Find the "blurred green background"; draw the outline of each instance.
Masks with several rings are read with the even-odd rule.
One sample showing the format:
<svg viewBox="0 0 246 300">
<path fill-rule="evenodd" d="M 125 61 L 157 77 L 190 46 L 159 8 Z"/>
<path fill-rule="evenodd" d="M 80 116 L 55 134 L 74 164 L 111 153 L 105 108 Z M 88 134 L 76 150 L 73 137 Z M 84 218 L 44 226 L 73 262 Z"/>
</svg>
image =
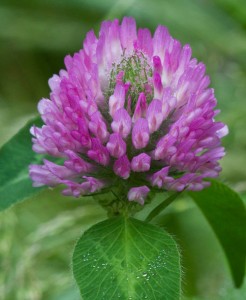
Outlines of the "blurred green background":
<svg viewBox="0 0 246 300">
<path fill-rule="evenodd" d="M 149 27 L 153 32 L 158 23 L 167 26 L 174 37 L 192 46 L 194 56 L 205 63 L 212 82 L 221 112 L 218 118 L 229 125 L 230 135 L 223 140 L 228 155 L 222 161 L 223 170 L 221 178 L 238 191 L 246 200 L 246 104 L 246 0 L 240 0 L 117 0 L 20 0 L 0 0 L 0 145 L 7 141 L 29 118 L 37 114 L 36 108 L 38 100 L 42 97 L 48 97 L 49 92 L 47 80 L 64 66 L 63 59 L 65 55 L 79 50 L 87 31 L 93 28 L 97 31 L 101 21 L 105 19 L 120 18 L 125 15 L 135 16 L 139 27 Z M 95 222 L 106 217 L 103 210 L 94 202 L 88 199 L 75 200 L 61 197 L 58 190 L 47 190 L 39 195 L 0 214 L 0 300 L 74 300 L 79 299 L 70 268 L 70 260 L 74 244 L 82 231 Z M 165 219 L 165 226 L 176 238 L 182 249 L 184 268 L 183 290 L 188 299 L 222 299 L 227 300 L 246 299 L 246 290 L 245 283 L 241 290 L 234 290 L 224 256 L 214 235 L 201 214 L 191 201 L 181 199 L 169 210 Z"/>
</svg>

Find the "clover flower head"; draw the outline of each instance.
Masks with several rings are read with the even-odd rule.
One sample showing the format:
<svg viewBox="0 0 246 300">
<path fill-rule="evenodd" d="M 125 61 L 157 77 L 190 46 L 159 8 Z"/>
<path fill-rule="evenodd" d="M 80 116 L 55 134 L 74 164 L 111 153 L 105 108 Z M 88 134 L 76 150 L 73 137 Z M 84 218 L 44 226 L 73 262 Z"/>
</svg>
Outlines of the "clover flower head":
<svg viewBox="0 0 246 300">
<path fill-rule="evenodd" d="M 210 81 L 205 72 L 205 65 L 191 57 L 191 49 L 189 45 L 182 46 L 180 42 L 171 37 L 166 27 L 158 26 L 152 37 L 148 29 L 137 29 L 134 18 L 124 17 L 121 24 L 118 20 L 102 22 L 98 39 L 92 31 L 88 32 L 83 44 L 83 49 L 71 56 L 65 58 L 66 69 L 55 75 L 48 81 L 51 89 L 50 99 L 41 99 L 38 106 L 44 125 L 40 128 L 33 126 L 31 130 L 33 136 L 33 150 L 39 153 L 61 158 L 61 166 L 45 159 L 42 165 L 30 165 L 30 174 L 35 186 L 55 186 L 61 184 L 66 185 L 63 194 L 78 197 L 85 194 L 89 194 L 120 186 L 121 195 L 127 196 L 129 200 L 142 204 L 152 188 L 177 191 L 188 190 L 200 190 L 210 184 L 203 179 L 217 177 L 221 169 L 218 162 L 224 155 L 224 149 L 221 145 L 221 138 L 228 133 L 227 126 L 220 122 L 216 122 L 214 118 L 218 113 L 213 89 L 209 88 Z"/>
</svg>

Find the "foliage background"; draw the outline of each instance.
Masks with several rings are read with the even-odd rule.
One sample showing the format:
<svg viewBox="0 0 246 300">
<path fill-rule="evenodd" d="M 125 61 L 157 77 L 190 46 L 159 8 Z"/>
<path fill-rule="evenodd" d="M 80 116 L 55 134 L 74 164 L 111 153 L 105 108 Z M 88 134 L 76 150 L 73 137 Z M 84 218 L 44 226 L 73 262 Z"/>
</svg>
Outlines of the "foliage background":
<svg viewBox="0 0 246 300">
<path fill-rule="evenodd" d="M 7 141 L 28 119 L 36 114 L 36 106 L 39 98 L 48 97 L 49 89 L 46 81 L 63 67 L 63 59 L 66 54 L 71 54 L 79 49 L 87 31 L 93 28 L 97 31 L 102 20 L 109 18 L 120 18 L 124 15 L 131 15 L 135 17 L 139 27 L 149 27 L 153 32 L 158 23 L 167 26 L 174 37 L 192 46 L 194 56 L 205 63 L 218 99 L 218 106 L 222 111 L 218 118 L 229 125 L 230 135 L 223 140 L 228 153 L 222 162 L 223 170 L 221 178 L 238 191 L 246 200 L 246 129 L 246 107 L 245 103 L 246 87 L 246 2 L 242 0 L 174 0 L 170 1 L 156 0 L 41 0 L 0 0 L 0 145 Z M 58 190 L 47 191 L 0 214 L 0 298 L 4 300 L 75 300 L 79 299 L 69 266 L 74 244 L 80 233 L 96 221 L 106 218 L 103 210 L 91 199 L 76 200 L 61 197 Z M 169 209 L 167 215 L 159 220 L 176 238 L 182 250 L 184 269 L 183 290 L 188 299 L 220 299 L 229 300 L 245 299 L 246 295 L 245 283 L 241 290 L 234 290 L 226 262 L 217 240 L 202 215 L 189 199 L 182 199 Z"/>
</svg>

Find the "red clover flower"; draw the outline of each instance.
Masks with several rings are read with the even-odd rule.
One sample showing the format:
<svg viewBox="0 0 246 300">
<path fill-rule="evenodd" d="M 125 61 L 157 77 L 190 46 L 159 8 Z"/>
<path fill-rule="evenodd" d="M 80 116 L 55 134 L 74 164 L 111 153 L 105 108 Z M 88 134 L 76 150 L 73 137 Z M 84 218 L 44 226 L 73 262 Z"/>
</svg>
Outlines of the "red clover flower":
<svg viewBox="0 0 246 300">
<path fill-rule="evenodd" d="M 180 191 L 185 190 L 200 190 L 209 185 L 204 179 L 218 176 L 221 169 L 218 162 L 224 155 L 224 149 L 221 145 L 221 138 L 228 133 L 227 126 L 214 120 L 219 111 L 215 110 L 216 102 L 213 89 L 208 88 L 210 81 L 205 72 L 205 65 L 191 57 L 191 49 L 189 45 L 182 46 L 180 42 L 172 38 L 166 27 L 158 26 L 153 36 L 148 29 L 137 29 L 134 18 L 125 17 L 120 25 L 118 20 L 102 22 L 98 39 L 92 31 L 88 32 L 82 49 L 72 57 L 68 55 L 65 59 L 66 70 L 61 70 L 59 76 L 55 75 L 48 81 L 51 89 L 50 99 L 42 99 L 37 106 L 45 125 L 40 128 L 33 126 L 31 132 L 33 136 L 33 151 L 62 159 L 60 165 L 45 159 L 42 165 L 30 165 L 30 174 L 35 186 L 47 185 L 53 187 L 61 184 L 66 186 L 62 194 L 76 197 L 106 190 L 116 186 L 120 186 L 120 197 L 143 204 L 148 194 L 154 187 L 159 189 Z"/>
</svg>

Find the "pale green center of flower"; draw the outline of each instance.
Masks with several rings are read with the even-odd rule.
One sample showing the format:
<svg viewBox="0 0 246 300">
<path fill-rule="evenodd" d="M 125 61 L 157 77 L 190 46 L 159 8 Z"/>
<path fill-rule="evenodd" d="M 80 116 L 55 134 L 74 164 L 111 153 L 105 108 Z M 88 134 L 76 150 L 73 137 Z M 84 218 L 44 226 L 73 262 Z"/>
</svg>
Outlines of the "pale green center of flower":
<svg viewBox="0 0 246 300">
<path fill-rule="evenodd" d="M 152 101 L 153 95 L 153 85 L 152 81 L 153 71 L 146 57 L 143 53 L 138 51 L 134 51 L 132 55 L 126 55 L 123 53 L 121 61 L 117 64 L 118 63 L 113 63 L 109 79 L 109 86 L 106 91 L 105 95 L 107 99 L 114 93 L 115 85 L 116 87 L 117 78 L 121 76 L 122 73 L 122 82 L 130 84 L 128 92 L 126 96 L 126 101 L 130 96 L 131 100 L 131 107 L 134 108 L 140 93 L 144 92 L 148 102 Z"/>
</svg>

